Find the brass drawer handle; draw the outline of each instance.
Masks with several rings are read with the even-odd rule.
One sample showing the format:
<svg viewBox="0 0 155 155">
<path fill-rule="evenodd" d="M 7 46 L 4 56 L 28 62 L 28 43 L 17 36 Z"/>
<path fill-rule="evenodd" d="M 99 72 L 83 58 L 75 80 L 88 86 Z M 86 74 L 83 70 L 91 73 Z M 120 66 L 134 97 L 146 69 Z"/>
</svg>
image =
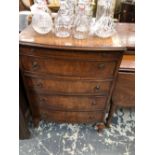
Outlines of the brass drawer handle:
<svg viewBox="0 0 155 155">
<path fill-rule="evenodd" d="M 103 57 L 107 56 L 107 54 L 105 53 L 101 53 L 102 58 Z"/>
<path fill-rule="evenodd" d="M 30 52 L 34 52 L 34 49 L 32 48 L 31 47 Z"/>
<path fill-rule="evenodd" d="M 103 69 L 105 66 L 106 65 L 102 63 L 98 65 L 98 69 Z"/>
<path fill-rule="evenodd" d="M 40 98 L 40 102 L 43 103 L 47 102 L 47 100 L 44 96 L 43 98 Z"/>
<path fill-rule="evenodd" d="M 99 91 L 100 89 L 100 85 L 96 85 L 94 88 L 95 91 Z"/>
<path fill-rule="evenodd" d="M 42 81 L 38 81 L 36 84 L 37 87 L 42 88 L 43 86 L 43 85 Z"/>
<path fill-rule="evenodd" d="M 96 105 L 96 103 L 95 98 L 92 102 L 92 105 Z"/>
<path fill-rule="evenodd" d="M 89 119 L 94 119 L 96 117 L 92 116 L 89 116 Z"/>
<path fill-rule="evenodd" d="M 32 64 L 32 69 L 34 70 L 39 69 L 39 64 L 35 61 L 33 61 Z"/>
</svg>

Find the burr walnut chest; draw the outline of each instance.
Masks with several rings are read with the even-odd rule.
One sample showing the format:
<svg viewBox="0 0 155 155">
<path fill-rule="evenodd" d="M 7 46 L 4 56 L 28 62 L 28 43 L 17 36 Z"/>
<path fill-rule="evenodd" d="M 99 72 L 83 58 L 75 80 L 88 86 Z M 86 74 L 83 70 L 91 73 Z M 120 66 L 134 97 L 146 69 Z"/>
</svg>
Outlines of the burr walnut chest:
<svg viewBox="0 0 155 155">
<path fill-rule="evenodd" d="M 104 122 L 105 116 L 111 96 L 115 84 L 118 71 L 122 58 L 124 52 L 126 48 L 118 42 L 118 35 L 105 39 L 95 37 L 91 37 L 85 40 L 77 40 L 70 37 L 65 39 L 57 38 L 51 33 L 44 35 L 38 35 L 30 26 L 21 32 L 19 37 L 20 41 L 19 51 L 20 55 L 20 68 L 31 110 L 34 123 L 36 126 L 41 119 L 57 122 L 80 123 L 89 123 Z"/>
</svg>

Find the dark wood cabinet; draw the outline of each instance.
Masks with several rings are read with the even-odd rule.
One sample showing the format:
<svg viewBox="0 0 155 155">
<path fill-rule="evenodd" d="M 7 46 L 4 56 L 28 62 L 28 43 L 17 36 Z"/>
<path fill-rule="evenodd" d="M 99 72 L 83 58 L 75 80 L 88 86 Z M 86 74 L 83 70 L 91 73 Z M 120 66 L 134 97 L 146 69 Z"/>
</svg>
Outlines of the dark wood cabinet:
<svg viewBox="0 0 155 155">
<path fill-rule="evenodd" d="M 135 24 L 131 23 L 118 23 L 120 24 L 116 25 L 117 31 L 120 37 L 122 44 L 124 44 L 125 45 L 127 49 L 125 52 L 120 65 L 118 75 L 116 82 L 115 88 L 112 95 L 111 100 L 110 108 L 108 117 L 106 123 L 108 127 L 111 122 L 112 118 L 112 117 L 114 113 L 117 108 L 133 108 L 135 105 Z"/>
<path fill-rule="evenodd" d="M 103 39 L 94 37 L 90 39 L 82 40 L 77 40 L 73 38 L 61 39 L 63 38 L 57 38 L 51 34 L 42 36 L 34 32 L 31 25 L 20 34 L 20 68 L 22 72 L 22 76 L 26 90 L 32 113 L 33 120 L 36 126 L 40 120 L 43 119 L 56 122 L 81 123 L 93 123 L 100 122 L 104 123 L 105 115 L 107 107 L 108 106 L 115 83 L 118 71 L 122 58 L 123 54 L 126 49 L 124 46 L 118 46 L 114 44 L 112 38 Z M 24 40 L 27 38 L 33 38 L 34 41 Z"/>
<path fill-rule="evenodd" d="M 112 98 L 112 102 L 113 102 L 120 107 L 134 107 L 135 103 L 135 75 L 134 71 L 132 72 L 121 72 L 121 70 L 118 74 L 118 77 L 115 90 L 113 95 Z"/>
<path fill-rule="evenodd" d="M 121 63 L 119 71 L 117 80 L 115 89 L 113 93 L 112 99 L 115 104 L 121 107 L 134 107 L 135 105 L 135 56 L 133 55 L 124 55 Z"/>
<path fill-rule="evenodd" d="M 129 73 L 128 67 L 120 67 L 123 54 L 128 54 L 132 57 L 134 46 L 134 24 L 128 24 L 120 23 L 116 25 L 116 35 L 105 39 L 93 37 L 83 40 L 78 40 L 71 37 L 65 39 L 56 37 L 50 33 L 46 35 L 40 35 L 35 32 L 34 31 L 31 26 L 27 27 L 20 35 L 20 68 L 30 107 L 32 114 L 34 124 L 37 125 L 40 120 L 43 119 L 56 122 L 81 123 L 89 123 L 104 122 L 105 118 L 105 114 L 109 106 L 113 91 L 117 92 L 118 86 L 122 87 L 122 84 L 127 84 L 129 83 L 124 81 L 131 77 L 124 75 L 123 68 Z M 125 64 L 131 66 L 131 61 L 127 60 Z M 123 88 L 122 95 L 128 90 Z M 115 89 L 115 84 L 118 76 L 118 83 Z M 123 75 L 118 75 L 118 73 L 123 73 Z"/>
<path fill-rule="evenodd" d="M 135 56 L 133 55 L 124 55 L 123 60 L 122 60 L 118 75 L 117 80 L 115 87 L 115 88 L 112 95 L 110 109 L 109 114 L 107 120 L 107 127 L 111 123 L 112 117 L 117 108 L 134 108 L 135 106 Z"/>
<path fill-rule="evenodd" d="M 120 18 L 120 22 L 133 23 L 135 22 L 135 3 L 133 2 L 121 2 L 121 9 Z"/>
<path fill-rule="evenodd" d="M 23 77 L 29 98 L 29 103 L 30 103 L 34 121 L 42 119 L 50 120 L 58 122 L 84 123 L 93 122 L 103 122 L 104 118 L 104 112 L 108 103 L 109 98 L 113 87 L 119 65 L 123 54 L 123 50 L 115 51 L 116 52 L 103 50 L 99 52 L 93 51 L 85 51 L 77 50 L 76 52 L 79 57 L 75 57 L 69 54 L 73 52 L 67 51 L 62 49 L 63 54 L 62 56 L 61 49 L 59 52 L 55 50 L 51 47 L 50 49 L 51 53 L 46 54 L 46 48 L 39 47 L 39 54 L 37 51 L 37 47 L 21 45 L 20 48 L 20 61 Z M 92 55 L 93 53 L 96 57 L 89 58 L 89 54 Z M 33 48 L 35 52 L 31 53 L 27 53 Z M 113 58 L 109 58 L 108 54 L 113 54 Z M 30 49 L 27 49 L 26 54 L 25 53 L 25 47 Z M 57 52 L 57 56 L 55 56 L 55 51 Z"/>
</svg>

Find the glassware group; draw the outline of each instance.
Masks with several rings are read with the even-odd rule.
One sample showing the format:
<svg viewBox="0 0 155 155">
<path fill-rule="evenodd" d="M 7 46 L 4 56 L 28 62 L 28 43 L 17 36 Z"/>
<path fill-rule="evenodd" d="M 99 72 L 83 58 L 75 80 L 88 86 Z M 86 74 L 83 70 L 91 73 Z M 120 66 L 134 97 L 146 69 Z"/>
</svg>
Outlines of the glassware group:
<svg viewBox="0 0 155 155">
<path fill-rule="evenodd" d="M 113 0 L 98 0 L 97 6 L 96 17 L 95 21 L 92 25 L 93 14 L 93 10 L 92 6 L 94 5 L 94 0 L 60 0 L 60 8 L 54 20 L 51 19 L 53 18 L 49 18 L 49 12 L 40 13 L 42 12 L 36 13 L 38 15 L 34 15 L 32 19 L 32 25 L 35 31 L 36 31 L 41 34 L 45 34 L 51 31 L 58 37 L 62 38 L 66 38 L 67 37 L 72 36 L 77 39 L 85 39 L 89 37 L 91 35 L 95 35 L 99 37 L 105 38 L 111 36 L 114 32 L 114 26 L 112 14 L 113 14 L 112 9 L 112 4 Z"/>
</svg>

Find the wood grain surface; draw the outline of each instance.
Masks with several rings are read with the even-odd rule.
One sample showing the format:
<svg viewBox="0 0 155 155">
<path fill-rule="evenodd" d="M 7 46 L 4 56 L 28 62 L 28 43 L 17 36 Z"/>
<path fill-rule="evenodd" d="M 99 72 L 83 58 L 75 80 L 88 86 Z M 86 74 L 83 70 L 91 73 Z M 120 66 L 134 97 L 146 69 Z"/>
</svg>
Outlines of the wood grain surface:
<svg viewBox="0 0 155 155">
<path fill-rule="evenodd" d="M 79 40 L 72 37 L 64 38 L 59 38 L 57 37 L 51 32 L 45 35 L 41 35 L 34 31 L 31 25 L 29 26 L 21 32 L 19 38 L 20 44 L 24 45 L 28 44 L 29 45 L 47 47 L 45 48 L 50 48 L 52 47 L 58 49 L 62 49 L 87 50 L 92 50 L 96 49 L 96 51 L 99 50 L 107 49 L 111 50 L 119 50 L 125 48 L 134 48 L 134 41 L 135 33 L 134 24 L 118 23 L 116 25 L 116 32 L 112 37 L 106 38 L 100 38 L 95 36 L 91 36 L 87 39 Z"/>
<path fill-rule="evenodd" d="M 127 41 L 128 35 L 125 35 L 127 31 L 131 31 L 134 25 L 117 24 L 118 29 L 114 36 L 105 39 L 96 37 L 95 36 L 84 40 L 79 40 L 69 37 L 64 39 L 55 37 L 55 35 L 51 33 L 44 35 L 37 34 L 33 29 L 31 25 L 21 32 L 19 37 L 20 49 L 20 67 L 23 79 L 30 105 L 34 124 L 37 125 L 40 119 L 43 119 L 58 122 L 86 123 L 95 122 L 104 122 L 105 116 L 112 94 L 115 85 L 118 72 L 124 51 L 128 48 L 134 48 L 130 41 Z"/>
<path fill-rule="evenodd" d="M 120 66 L 120 71 L 133 71 L 134 73 L 135 69 L 135 55 L 124 55 Z"/>
</svg>

